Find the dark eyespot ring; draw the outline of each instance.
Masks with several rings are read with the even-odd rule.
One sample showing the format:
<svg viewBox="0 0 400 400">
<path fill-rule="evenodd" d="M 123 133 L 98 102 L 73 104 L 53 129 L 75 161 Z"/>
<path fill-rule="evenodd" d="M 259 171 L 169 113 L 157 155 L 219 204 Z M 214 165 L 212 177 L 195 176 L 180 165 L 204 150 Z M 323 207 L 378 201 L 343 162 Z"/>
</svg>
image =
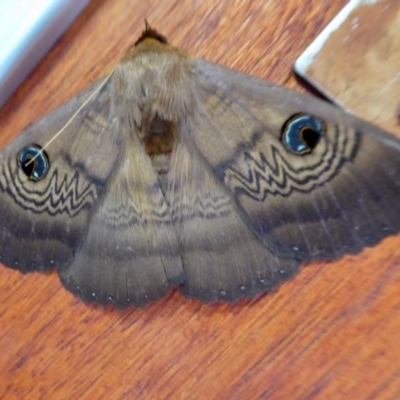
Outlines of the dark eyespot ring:
<svg viewBox="0 0 400 400">
<path fill-rule="evenodd" d="M 45 176 L 49 169 L 49 159 L 47 154 L 40 145 L 32 144 L 23 149 L 19 154 L 17 160 L 18 165 L 19 165 L 24 173 L 30 180 L 37 181 L 41 180 Z"/>
<path fill-rule="evenodd" d="M 301 155 L 309 153 L 316 147 L 321 137 L 326 134 L 326 126 L 323 121 L 311 115 L 298 113 L 292 116 L 285 122 L 282 128 L 282 142 L 286 148 L 288 150 L 293 153 Z"/>
</svg>

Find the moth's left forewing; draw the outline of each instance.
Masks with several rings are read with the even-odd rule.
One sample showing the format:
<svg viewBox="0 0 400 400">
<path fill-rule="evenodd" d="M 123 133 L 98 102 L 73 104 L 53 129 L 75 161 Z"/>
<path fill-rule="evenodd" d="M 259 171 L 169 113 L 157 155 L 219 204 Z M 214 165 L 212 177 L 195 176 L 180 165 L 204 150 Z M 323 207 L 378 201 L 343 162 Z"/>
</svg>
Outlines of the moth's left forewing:
<svg viewBox="0 0 400 400">
<path fill-rule="evenodd" d="M 121 61 L 114 71 L 111 82 L 111 100 L 110 111 L 112 118 L 117 121 L 117 134 L 124 138 L 123 146 L 115 162 L 116 166 L 106 185 L 102 196 L 91 216 L 90 223 L 84 242 L 76 253 L 72 263 L 59 271 L 61 280 L 66 287 L 87 302 L 95 302 L 105 305 L 111 304 L 118 307 L 140 306 L 164 296 L 173 288 L 182 284 L 184 278 L 180 251 L 171 218 L 170 209 L 162 190 L 162 178 L 158 175 L 153 158 L 163 149 L 157 148 L 157 139 L 165 137 L 167 144 L 173 132 L 166 132 L 171 124 L 165 122 L 155 110 L 162 109 L 165 113 L 165 106 L 158 104 L 159 84 L 154 78 L 153 59 L 147 56 L 151 43 L 144 43 Z"/>
<path fill-rule="evenodd" d="M 74 251 L 78 248 L 84 238 L 90 213 L 96 202 L 104 185 L 114 166 L 121 146 L 119 135 L 114 136 L 115 121 L 109 119 L 110 111 L 110 100 L 109 85 L 101 86 L 105 81 L 99 81 L 60 107 L 31 126 L 0 152 L 0 261 L 7 265 L 25 272 L 36 270 L 47 270 L 67 264 L 72 260 Z M 37 176 L 29 176 L 29 168 L 24 170 L 22 160 L 31 160 L 35 154 L 37 158 L 32 164 L 32 170 L 37 169 Z M 61 135 L 42 152 L 40 151 L 61 129 L 65 129 Z M 93 96 L 94 96 L 76 116 L 75 113 Z"/>
<path fill-rule="evenodd" d="M 346 252 L 358 252 L 363 246 L 375 244 L 385 236 L 400 230 L 400 182 L 400 142 L 371 125 L 319 100 L 244 74 L 201 60 L 192 60 L 192 66 L 197 75 L 201 108 L 192 124 L 191 137 L 196 146 L 211 166 L 215 174 L 234 195 L 242 216 L 265 245 L 279 255 L 301 259 L 334 258 Z M 311 133 L 311 138 L 305 139 L 311 147 L 303 149 L 303 136 Z"/>
<path fill-rule="evenodd" d="M 136 133 L 132 132 L 129 137 L 120 156 L 119 167 L 115 174 L 110 178 L 103 196 L 93 213 L 85 240 L 81 248 L 76 252 L 74 260 L 71 264 L 60 271 L 60 277 L 64 285 L 87 302 L 97 302 L 104 305 L 111 304 L 118 307 L 126 307 L 131 305 L 142 306 L 149 301 L 165 296 L 172 288 L 181 284 L 183 280 L 183 274 L 179 249 L 171 219 L 169 207 L 163 195 L 156 175 L 153 170 L 150 160 L 139 141 Z M 127 130 L 127 126 L 121 128 Z"/>
</svg>

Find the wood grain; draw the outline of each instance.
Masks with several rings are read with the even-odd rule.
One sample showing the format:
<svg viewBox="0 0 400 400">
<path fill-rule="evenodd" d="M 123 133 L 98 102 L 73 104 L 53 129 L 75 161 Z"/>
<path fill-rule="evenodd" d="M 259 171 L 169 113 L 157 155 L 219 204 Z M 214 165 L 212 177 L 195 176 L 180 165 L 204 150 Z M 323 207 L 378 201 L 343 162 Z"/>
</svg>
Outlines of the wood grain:
<svg viewBox="0 0 400 400">
<path fill-rule="evenodd" d="M 24 275 L 6 268 L 0 267 L 0 399 L 89 399 L 98 398 L 121 399 L 258 399 L 339 399 L 394 399 L 400 397 L 400 318 L 400 235 L 389 239 L 357 256 L 344 258 L 336 262 L 308 265 L 292 280 L 275 292 L 251 302 L 243 301 L 236 304 L 205 305 L 185 299 L 178 293 L 145 308 L 121 312 L 85 305 L 62 288 L 56 274 Z M 344 5 L 347 0 L 295 0 L 288 2 L 273 0 L 236 1 L 164 0 L 95 0 L 66 33 L 15 94 L 0 111 L 0 145 L 4 146 L 28 124 L 47 113 L 111 69 L 141 32 L 146 18 L 175 44 L 198 56 L 301 90 L 291 71 L 292 63 Z"/>
<path fill-rule="evenodd" d="M 400 137 L 400 122 L 398 116 L 400 85 L 400 36 L 399 32 L 400 18 L 400 2 L 396 0 L 381 0 L 377 2 L 360 2 L 340 25 L 335 28 L 321 47 L 314 56 L 312 62 L 306 68 L 305 73 L 317 86 L 321 86 L 322 93 L 332 100 L 358 115 L 364 116 L 368 121 Z"/>
</svg>

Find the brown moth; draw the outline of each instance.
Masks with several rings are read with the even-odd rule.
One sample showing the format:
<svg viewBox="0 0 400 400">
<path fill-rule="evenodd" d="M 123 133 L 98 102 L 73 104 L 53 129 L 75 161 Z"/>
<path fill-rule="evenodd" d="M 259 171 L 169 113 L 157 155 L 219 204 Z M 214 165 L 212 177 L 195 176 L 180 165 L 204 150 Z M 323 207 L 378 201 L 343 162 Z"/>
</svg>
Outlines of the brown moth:
<svg viewBox="0 0 400 400">
<path fill-rule="evenodd" d="M 107 79 L 100 81 L 30 127 L 0 153 L 0 254 L 2 263 L 21 272 L 57 270 L 64 286 L 85 301 L 124 307 L 130 305 L 140 306 L 165 295 L 176 286 L 187 296 L 205 301 L 231 301 L 269 291 L 296 273 L 302 261 L 318 259 L 332 260 L 348 253 L 353 254 L 400 230 L 400 141 L 371 125 L 320 100 L 188 55 L 185 51 L 172 47 L 162 35 L 148 27 Z"/>
</svg>

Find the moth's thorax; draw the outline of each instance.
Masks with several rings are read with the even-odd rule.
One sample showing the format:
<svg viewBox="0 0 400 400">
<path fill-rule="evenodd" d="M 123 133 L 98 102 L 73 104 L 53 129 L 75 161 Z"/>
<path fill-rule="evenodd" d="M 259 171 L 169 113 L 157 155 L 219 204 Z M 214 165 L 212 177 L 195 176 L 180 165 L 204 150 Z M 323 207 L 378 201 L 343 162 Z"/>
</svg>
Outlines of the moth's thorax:
<svg viewBox="0 0 400 400">
<path fill-rule="evenodd" d="M 153 39 L 146 39 L 130 50 L 116 68 L 113 78 L 113 98 L 118 114 L 127 117 L 128 113 L 130 122 L 137 126 L 141 126 L 143 120 L 150 120 L 156 116 L 161 119 L 176 122 L 191 109 L 193 102 L 193 91 L 189 89 L 192 84 L 190 66 L 186 53 L 167 44 L 161 43 Z"/>
<path fill-rule="evenodd" d="M 194 84 L 191 78 L 190 62 L 186 53 L 171 46 L 153 39 L 147 39 L 130 49 L 117 67 L 113 76 L 113 95 L 112 99 L 116 114 L 121 118 L 123 124 L 128 124 L 132 133 L 139 136 L 148 155 L 152 158 L 155 169 L 161 173 L 166 173 L 168 169 L 169 157 L 176 139 L 177 126 L 194 111 L 194 96 L 195 90 L 190 90 L 190 86 Z"/>
</svg>

